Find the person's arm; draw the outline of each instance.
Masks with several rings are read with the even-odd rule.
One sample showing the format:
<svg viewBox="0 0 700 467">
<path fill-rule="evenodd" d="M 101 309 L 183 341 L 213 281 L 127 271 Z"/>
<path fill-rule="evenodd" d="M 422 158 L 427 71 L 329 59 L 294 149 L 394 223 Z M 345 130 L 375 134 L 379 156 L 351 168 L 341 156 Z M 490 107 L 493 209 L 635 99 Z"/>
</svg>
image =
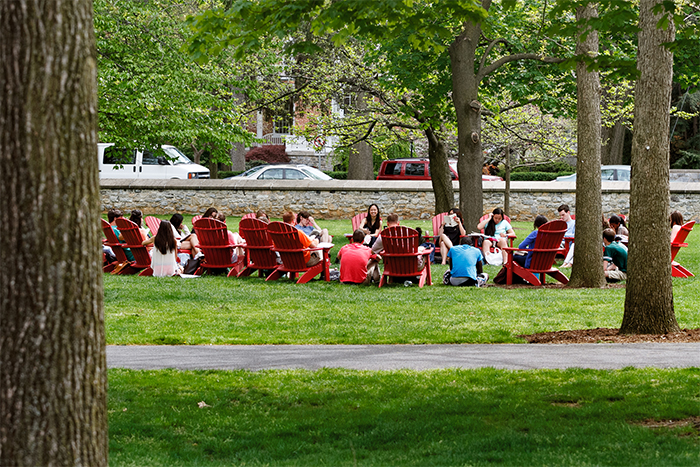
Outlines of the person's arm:
<svg viewBox="0 0 700 467">
<path fill-rule="evenodd" d="M 476 268 L 477 274 L 482 274 L 483 272 L 483 267 L 482 262 L 480 259 L 476 264 Z"/>
<path fill-rule="evenodd" d="M 477 225 L 477 229 L 480 230 L 484 229 L 492 217 L 492 213 L 490 213 L 488 217 L 482 221 Z"/>
<path fill-rule="evenodd" d="M 456 216 L 456 220 L 459 227 L 460 233 L 460 235 L 464 236 L 466 235 L 466 231 L 459 216 Z"/>
<path fill-rule="evenodd" d="M 149 245 L 153 243 L 154 243 L 155 237 L 155 236 L 148 238 L 142 242 L 142 245 L 145 246 Z"/>
<path fill-rule="evenodd" d="M 309 218 L 310 223 L 316 228 L 316 229 L 321 230 L 321 229 L 318 225 L 315 220 L 311 215 Z"/>
<path fill-rule="evenodd" d="M 507 226 L 504 233 L 501 234 L 502 237 L 506 237 L 509 235 L 514 235 L 514 232 L 512 227 L 509 222 L 508 222 L 504 220 L 503 222 L 505 222 Z"/>
</svg>

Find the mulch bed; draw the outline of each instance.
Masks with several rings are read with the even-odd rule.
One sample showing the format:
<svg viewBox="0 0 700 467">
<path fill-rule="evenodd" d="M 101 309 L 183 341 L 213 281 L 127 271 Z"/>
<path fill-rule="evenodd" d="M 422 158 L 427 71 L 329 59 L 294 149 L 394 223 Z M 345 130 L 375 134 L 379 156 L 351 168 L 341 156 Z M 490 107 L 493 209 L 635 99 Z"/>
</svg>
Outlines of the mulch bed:
<svg viewBox="0 0 700 467">
<path fill-rule="evenodd" d="M 682 343 L 693 342 L 700 342 L 700 329 L 684 329 L 679 332 L 659 335 L 643 334 L 645 335 L 623 335 L 619 334 L 619 329 L 615 328 L 596 328 L 594 329 L 587 329 L 549 332 L 517 336 L 526 339 L 528 343 L 565 344 L 592 343 L 629 343 L 662 342 Z"/>
</svg>

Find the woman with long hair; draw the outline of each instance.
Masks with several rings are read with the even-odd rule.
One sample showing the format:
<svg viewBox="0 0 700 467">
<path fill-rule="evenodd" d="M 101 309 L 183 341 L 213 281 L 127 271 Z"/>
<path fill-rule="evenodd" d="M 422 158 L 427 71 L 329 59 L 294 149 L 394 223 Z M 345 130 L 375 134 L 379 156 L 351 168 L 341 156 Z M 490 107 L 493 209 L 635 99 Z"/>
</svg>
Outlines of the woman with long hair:
<svg viewBox="0 0 700 467">
<path fill-rule="evenodd" d="M 190 250 L 191 256 L 192 257 L 196 256 L 199 252 L 197 236 L 191 233 L 183 221 L 183 216 L 178 213 L 171 216 L 170 222 L 175 239 L 180 243 L 179 249 L 184 250 Z"/>
<path fill-rule="evenodd" d="M 151 265 L 154 277 L 166 277 L 180 274 L 181 270 L 177 260 L 178 241 L 174 237 L 172 224 L 164 219 L 159 226 L 158 232 L 155 236 L 143 241 L 143 245 L 153 244 L 154 246 L 152 253 Z"/>
<path fill-rule="evenodd" d="M 679 211 L 675 211 L 670 214 L 671 234 L 670 238 L 672 243 L 673 242 L 677 234 L 681 229 L 682 225 L 684 224 L 684 220 L 682 215 Z"/>
<path fill-rule="evenodd" d="M 362 221 L 359 228 L 364 231 L 365 235 L 364 243 L 371 247 L 373 245 L 382 229 L 382 221 L 378 205 L 373 203 L 368 208 L 366 216 Z"/>
<path fill-rule="evenodd" d="M 507 247 L 507 239 L 508 235 L 515 235 L 511 224 L 505 218 L 504 211 L 500 208 L 495 208 L 489 216 L 477 225 L 477 229 L 483 229 L 485 236 L 482 243 L 482 251 L 485 258 L 492 246 L 496 246 L 500 248 L 503 256 L 503 263 L 507 262 L 507 253 L 503 248 Z"/>
<path fill-rule="evenodd" d="M 442 264 L 447 264 L 447 254 L 452 247 L 460 244 L 460 237 L 466 235 L 463 218 L 461 212 L 458 208 L 453 208 L 444 216 L 438 231 Z"/>
</svg>

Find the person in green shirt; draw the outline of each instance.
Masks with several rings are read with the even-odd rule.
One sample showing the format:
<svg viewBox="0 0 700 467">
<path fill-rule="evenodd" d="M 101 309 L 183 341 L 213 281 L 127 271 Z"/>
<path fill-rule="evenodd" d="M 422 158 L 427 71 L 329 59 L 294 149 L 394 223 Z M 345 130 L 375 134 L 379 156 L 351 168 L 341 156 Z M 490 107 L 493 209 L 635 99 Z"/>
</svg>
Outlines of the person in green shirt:
<svg viewBox="0 0 700 467">
<path fill-rule="evenodd" d="M 603 260 L 605 277 L 608 282 L 616 282 L 627 279 L 626 269 L 627 265 L 627 248 L 623 245 L 615 240 L 616 232 L 609 228 L 603 231 L 603 240 L 605 247 Z"/>
</svg>

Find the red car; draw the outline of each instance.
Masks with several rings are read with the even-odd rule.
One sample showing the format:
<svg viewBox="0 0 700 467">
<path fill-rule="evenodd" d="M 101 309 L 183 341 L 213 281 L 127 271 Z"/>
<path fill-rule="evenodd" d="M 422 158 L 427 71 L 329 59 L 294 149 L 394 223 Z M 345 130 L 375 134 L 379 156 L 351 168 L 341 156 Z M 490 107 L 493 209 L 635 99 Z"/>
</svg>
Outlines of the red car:
<svg viewBox="0 0 700 467">
<path fill-rule="evenodd" d="M 430 167 L 429 159 L 425 158 L 403 158 L 383 161 L 380 167 L 377 180 L 431 180 Z M 457 160 L 448 160 L 453 181 L 458 180 L 457 165 Z M 482 181 L 503 181 L 501 177 L 489 175 L 482 175 Z"/>
</svg>

